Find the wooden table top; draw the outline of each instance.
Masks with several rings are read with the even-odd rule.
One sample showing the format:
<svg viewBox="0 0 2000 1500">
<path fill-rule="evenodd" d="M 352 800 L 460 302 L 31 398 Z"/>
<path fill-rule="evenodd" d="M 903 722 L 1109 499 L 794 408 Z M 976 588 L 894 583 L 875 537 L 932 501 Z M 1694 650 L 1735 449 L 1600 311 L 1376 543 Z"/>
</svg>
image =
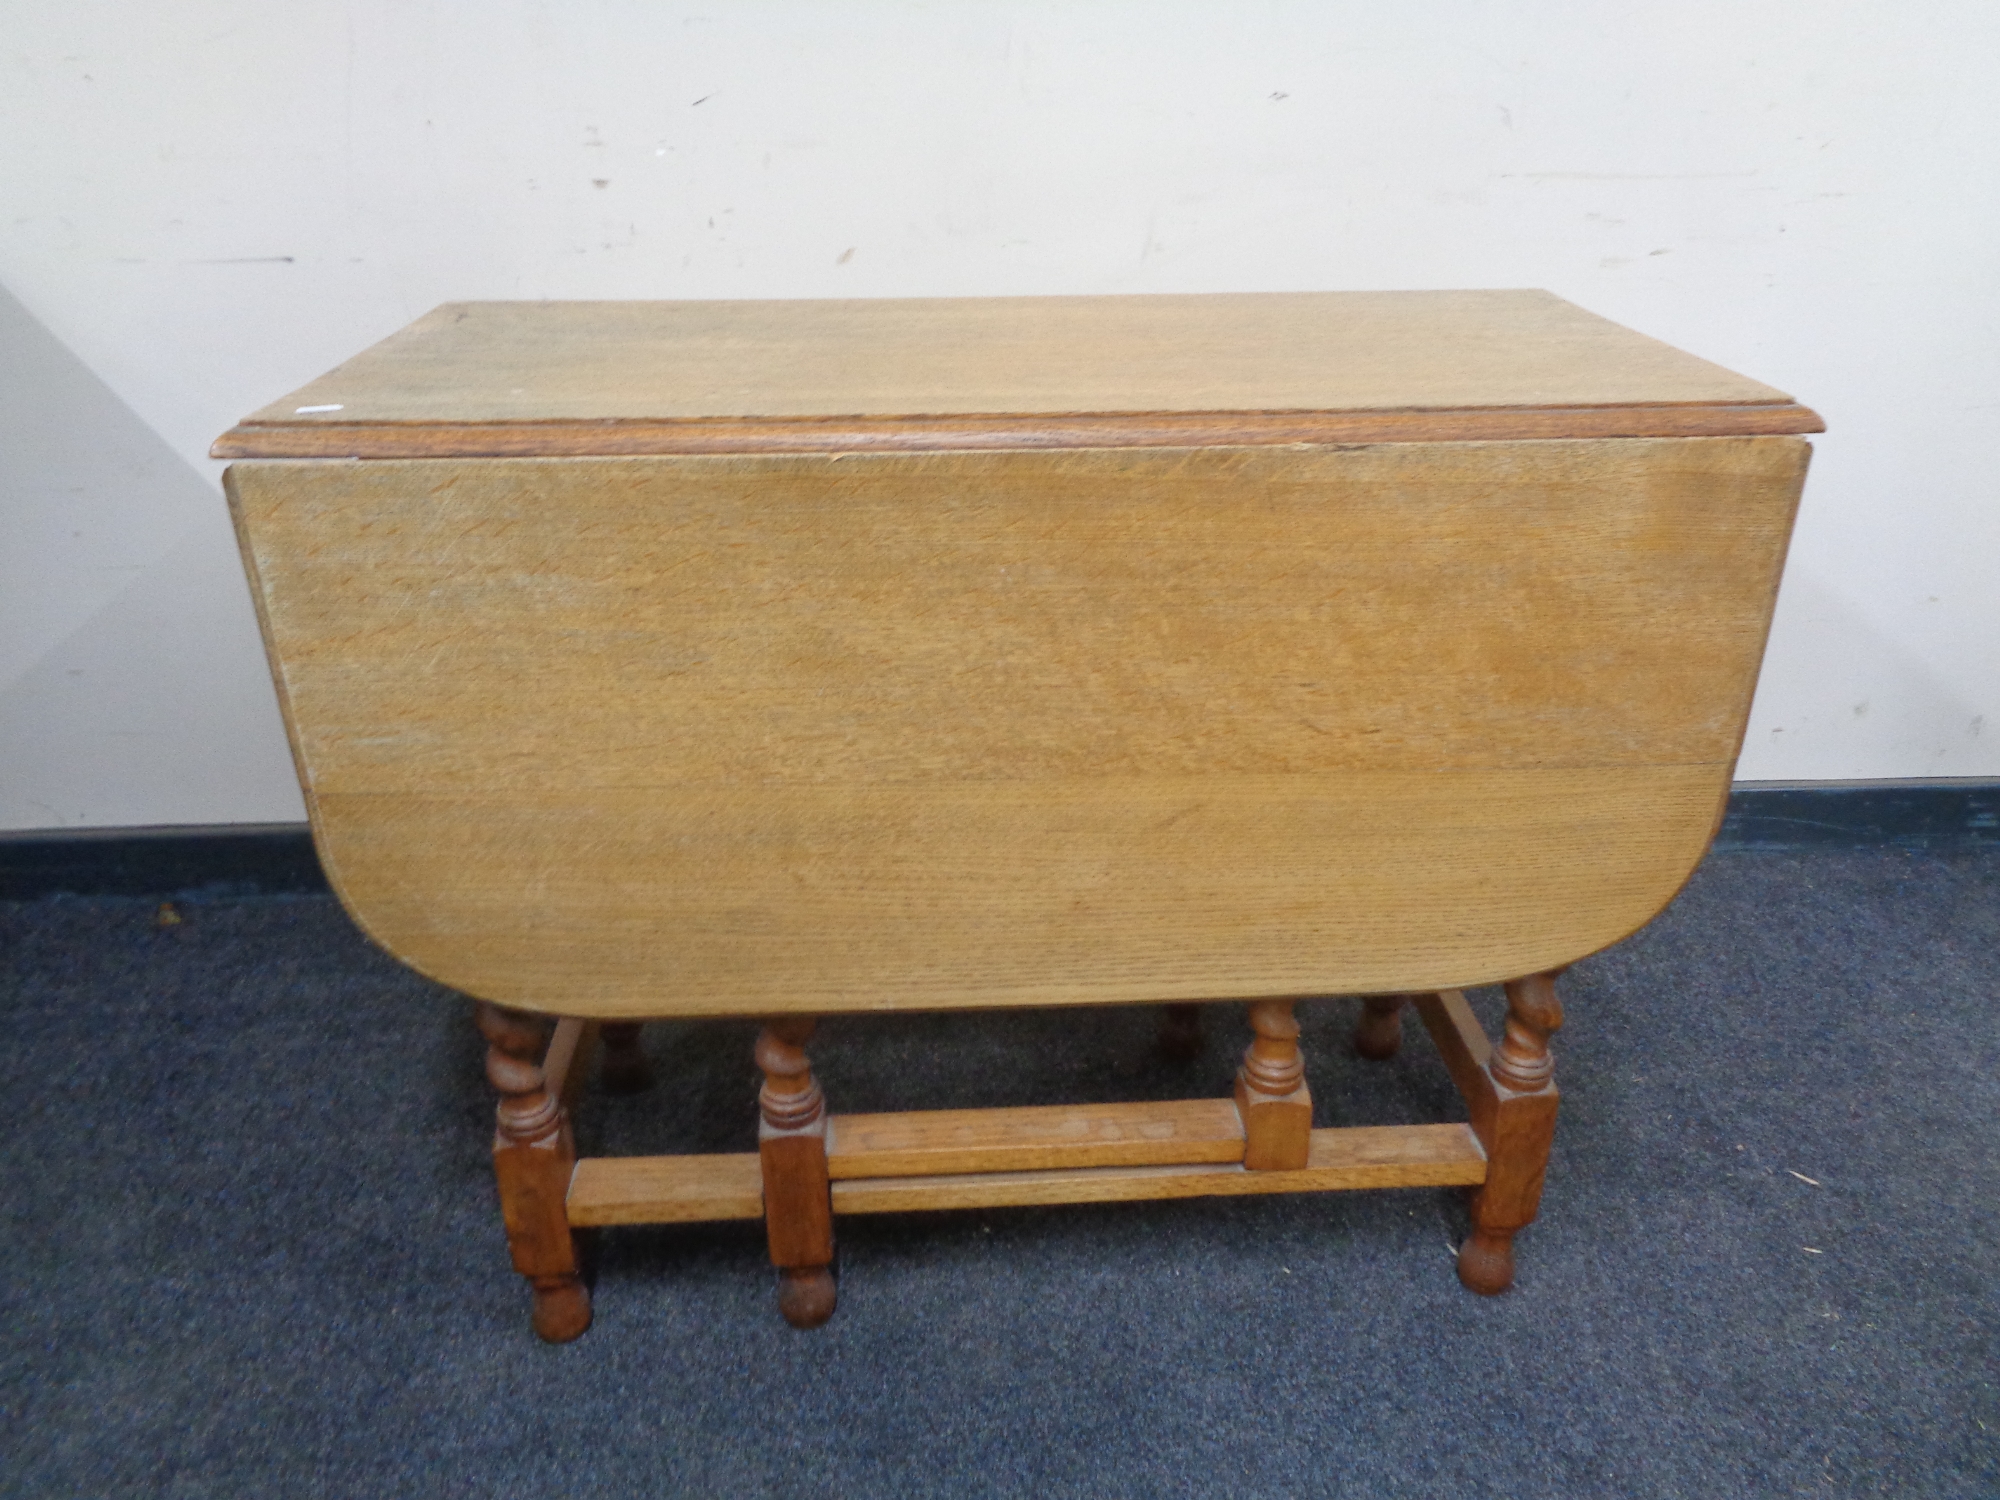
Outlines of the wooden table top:
<svg viewBox="0 0 2000 1500">
<path fill-rule="evenodd" d="M 242 459 L 226 479 L 324 865 L 349 909 L 384 948 L 456 989 L 512 1006 L 593 1017 L 800 1013 L 1438 991 L 1560 968 L 1657 914 L 1698 861 L 1722 815 L 1817 417 L 1782 394 L 1534 291 L 943 301 L 450 305 L 233 429 L 215 451 Z"/>
<path fill-rule="evenodd" d="M 215 457 L 427 457 L 997 447 L 1197 446 L 1295 442 L 1777 434 L 1822 431 L 1820 420 L 1784 393 L 1586 312 L 1543 291 L 1506 290 L 823 301 L 449 303 L 298 391 L 252 414 L 215 444 Z"/>
</svg>

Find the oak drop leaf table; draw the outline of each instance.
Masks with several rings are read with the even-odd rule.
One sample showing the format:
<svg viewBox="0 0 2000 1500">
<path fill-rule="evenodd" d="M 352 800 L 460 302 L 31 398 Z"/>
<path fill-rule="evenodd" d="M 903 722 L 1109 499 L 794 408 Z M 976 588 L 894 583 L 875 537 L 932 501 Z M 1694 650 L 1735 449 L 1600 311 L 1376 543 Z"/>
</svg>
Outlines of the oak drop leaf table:
<svg viewBox="0 0 2000 1500">
<path fill-rule="evenodd" d="M 1511 1283 L 1514 1233 L 1535 1217 L 1555 1116 L 1556 973 L 1650 921 L 1695 867 L 1718 825 L 1744 729 L 1816 416 L 1782 394 L 1534 291 L 950 300 L 449 304 L 227 433 L 228 489 L 322 862 L 346 909 L 392 955 L 477 999 L 499 1111 L 494 1153 L 507 1236 L 545 1339 L 574 1338 L 591 1319 L 572 1231 L 639 1222 L 764 1218 L 785 1315 L 806 1326 L 832 1313 L 834 1217 L 906 1209 L 1420 1185 L 1474 1189 L 1459 1275 L 1482 1293 Z M 1200 1001 L 1248 1001 L 1252 1038 L 1231 1099 L 831 1116 L 804 1049 L 817 1017 L 845 1012 L 1163 1002 L 1166 1041 L 1188 1042 Z M 595 1047 L 613 1081 L 641 1082 L 639 1023 L 699 1015 L 763 1018 L 757 1154 L 577 1160 L 565 1111 Z M 1464 1096 L 1470 1123 L 1314 1130 L 1292 1006 L 1313 996 L 1362 996 L 1357 1049 L 1393 1053 L 1406 1007 L 1421 1017 Z M 1490 1045 L 1462 991 L 1505 984 L 1505 1036 Z"/>
</svg>

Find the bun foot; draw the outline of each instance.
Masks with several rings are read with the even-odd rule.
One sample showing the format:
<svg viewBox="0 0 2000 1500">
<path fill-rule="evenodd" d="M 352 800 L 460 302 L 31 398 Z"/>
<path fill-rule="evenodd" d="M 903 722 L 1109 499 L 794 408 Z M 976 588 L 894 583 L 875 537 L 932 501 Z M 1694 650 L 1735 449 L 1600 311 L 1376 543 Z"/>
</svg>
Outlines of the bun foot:
<svg viewBox="0 0 2000 1500">
<path fill-rule="evenodd" d="M 836 1309 L 837 1295 L 834 1275 L 828 1267 L 781 1270 L 778 1291 L 779 1308 L 786 1321 L 795 1328 L 808 1329 L 823 1325 Z"/>
<path fill-rule="evenodd" d="M 1485 1295 L 1494 1295 L 1506 1291 L 1514 1281 L 1513 1232 L 1475 1229 L 1461 1245 L 1458 1257 L 1458 1274 L 1462 1284 L 1473 1291 Z"/>
<path fill-rule="evenodd" d="M 1402 1039 L 1402 996 L 1370 997 L 1366 999 L 1353 1036 L 1353 1047 L 1362 1058 L 1374 1061 L 1386 1061 L 1398 1053 Z"/>
<path fill-rule="evenodd" d="M 576 1276 L 538 1279 L 533 1286 L 534 1303 L 532 1321 L 535 1333 L 547 1343 L 564 1343 L 574 1340 L 588 1329 L 592 1321 L 592 1311 L 589 1291 Z"/>
</svg>

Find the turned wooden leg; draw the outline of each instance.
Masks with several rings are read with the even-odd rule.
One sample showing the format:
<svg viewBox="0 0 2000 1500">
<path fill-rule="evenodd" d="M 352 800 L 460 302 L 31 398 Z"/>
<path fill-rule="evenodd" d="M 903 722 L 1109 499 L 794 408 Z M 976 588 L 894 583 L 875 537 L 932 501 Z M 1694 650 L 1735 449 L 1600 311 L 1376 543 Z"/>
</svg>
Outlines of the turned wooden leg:
<svg viewBox="0 0 2000 1500">
<path fill-rule="evenodd" d="M 1398 1053 L 1402 1038 L 1402 1014 L 1406 996 L 1396 995 L 1365 997 L 1353 1039 L 1354 1050 L 1362 1057 L 1378 1061 L 1386 1060 Z"/>
<path fill-rule="evenodd" d="M 768 1022 L 758 1040 L 754 1055 L 766 1078 L 759 1095 L 760 1115 L 759 1145 L 769 1249 L 773 1264 L 780 1269 L 779 1303 L 782 1314 L 793 1327 L 810 1328 L 824 1323 L 836 1308 L 836 1289 L 831 1267 L 834 1249 L 828 1169 L 825 1146 L 825 1103 L 803 1048 L 815 1026 L 813 1018 L 789 1017 Z"/>
<path fill-rule="evenodd" d="M 565 1342 L 581 1335 L 591 1323 L 590 1295 L 581 1280 L 575 1244 L 565 1206 L 576 1154 L 561 1100 L 545 1086 L 542 1059 L 549 1025 L 543 1018 L 481 1002 L 477 1022 L 489 1045 L 485 1068 L 489 1080 L 500 1094 L 493 1157 L 502 1211 L 514 1266 L 534 1288 L 533 1327 L 548 1342 Z"/>
<path fill-rule="evenodd" d="M 1290 1000 L 1264 1000 L 1250 1005 L 1250 1022 L 1255 1035 L 1236 1078 L 1235 1098 L 1244 1123 L 1246 1148 L 1243 1165 L 1250 1170 L 1299 1169 L 1307 1165 L 1310 1147 L 1312 1105 L 1304 1079 L 1303 1059 L 1297 1041 L 1300 1029 Z"/>
<path fill-rule="evenodd" d="M 1159 1017 L 1158 1044 L 1162 1053 L 1172 1061 L 1185 1062 L 1193 1060 L 1202 1051 L 1201 1006 L 1195 1003 L 1173 1003 L 1162 1006 Z"/>
<path fill-rule="evenodd" d="M 642 1024 L 635 1022 L 602 1022 L 599 1029 L 603 1050 L 600 1072 L 605 1089 L 612 1094 L 630 1094 L 644 1091 L 652 1085 L 653 1077 L 641 1040 Z"/>
<path fill-rule="evenodd" d="M 1554 987 L 1555 974 L 1547 972 L 1506 984 L 1509 1007 L 1504 1036 L 1485 1064 L 1494 1086 L 1495 1104 L 1488 1148 L 1488 1176 L 1471 1200 L 1473 1232 L 1460 1248 L 1458 1264 L 1462 1284 L 1488 1296 L 1508 1289 L 1514 1278 L 1513 1237 L 1537 1215 L 1559 1102 L 1547 1040 L 1563 1023 L 1562 1009 Z"/>
</svg>

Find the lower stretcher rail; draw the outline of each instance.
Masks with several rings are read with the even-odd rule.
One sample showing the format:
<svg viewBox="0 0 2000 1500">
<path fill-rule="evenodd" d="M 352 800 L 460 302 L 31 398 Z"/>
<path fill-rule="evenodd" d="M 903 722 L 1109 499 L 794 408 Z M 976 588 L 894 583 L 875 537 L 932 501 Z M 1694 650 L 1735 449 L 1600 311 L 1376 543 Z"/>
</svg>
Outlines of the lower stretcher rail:
<svg viewBox="0 0 2000 1500">
<path fill-rule="evenodd" d="M 1236 1162 L 1199 1161 L 1167 1164 L 1094 1166 L 836 1178 L 831 1185 L 833 1210 L 846 1214 L 1395 1187 L 1477 1186 L 1487 1179 L 1487 1157 L 1472 1129 L 1463 1123 L 1315 1129 L 1306 1166 L 1295 1170 L 1249 1171 Z M 573 1227 L 757 1219 L 764 1213 L 759 1157 L 754 1152 L 728 1155 L 586 1158 L 577 1163 L 567 1198 L 568 1219 Z"/>
</svg>

